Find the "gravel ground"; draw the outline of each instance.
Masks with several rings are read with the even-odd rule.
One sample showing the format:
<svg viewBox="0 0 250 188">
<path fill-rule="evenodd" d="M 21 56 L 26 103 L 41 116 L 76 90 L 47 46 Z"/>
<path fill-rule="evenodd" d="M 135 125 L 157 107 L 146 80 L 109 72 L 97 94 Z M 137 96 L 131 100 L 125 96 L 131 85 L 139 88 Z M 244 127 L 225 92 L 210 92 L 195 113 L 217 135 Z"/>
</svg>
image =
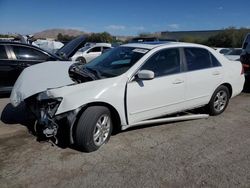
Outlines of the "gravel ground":
<svg viewBox="0 0 250 188">
<path fill-rule="evenodd" d="M 26 127 L 19 124 L 7 124 L 0 122 L 0 188 L 11 187 L 90 187 L 209 187 L 250 187 L 250 94 L 244 93 L 239 96 L 232 99 L 227 109 L 222 115 L 205 119 L 173 123 L 162 125 L 142 127 L 122 132 L 111 137 L 110 142 L 97 151 L 92 153 L 85 153 L 69 148 L 62 149 L 47 142 L 38 142 L 35 137 L 27 131 Z M 0 113 L 9 102 L 8 99 L 0 99 Z"/>
</svg>

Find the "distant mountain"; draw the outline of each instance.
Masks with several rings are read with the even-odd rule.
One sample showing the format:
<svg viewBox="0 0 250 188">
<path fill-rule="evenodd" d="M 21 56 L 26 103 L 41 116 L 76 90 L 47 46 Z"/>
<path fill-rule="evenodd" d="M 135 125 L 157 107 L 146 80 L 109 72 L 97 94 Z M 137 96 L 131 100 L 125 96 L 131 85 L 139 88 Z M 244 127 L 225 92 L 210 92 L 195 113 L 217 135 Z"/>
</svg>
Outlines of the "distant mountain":
<svg viewBox="0 0 250 188">
<path fill-rule="evenodd" d="M 34 37 L 37 38 L 51 38 L 56 39 L 58 34 L 61 33 L 62 35 L 77 36 L 81 35 L 88 34 L 88 33 L 82 31 L 71 29 L 47 29 L 49 30 L 45 30 L 34 34 Z"/>
</svg>

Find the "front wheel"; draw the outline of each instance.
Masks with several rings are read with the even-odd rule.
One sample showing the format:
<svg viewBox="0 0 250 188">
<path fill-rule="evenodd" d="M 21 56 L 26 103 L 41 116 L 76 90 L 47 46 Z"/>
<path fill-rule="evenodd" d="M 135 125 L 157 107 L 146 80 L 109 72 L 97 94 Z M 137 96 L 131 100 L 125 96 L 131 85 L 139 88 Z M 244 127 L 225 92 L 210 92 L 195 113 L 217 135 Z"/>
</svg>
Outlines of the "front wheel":
<svg viewBox="0 0 250 188">
<path fill-rule="evenodd" d="M 82 150 L 87 152 L 91 152 L 96 150 L 108 141 L 110 137 L 113 128 L 110 110 L 107 108 L 103 106 L 92 106 L 90 107 L 89 107 L 84 111 L 80 117 L 75 130 L 75 142 L 78 147 Z"/>
<path fill-rule="evenodd" d="M 229 100 L 229 91 L 227 87 L 222 85 L 217 88 L 212 96 L 208 105 L 207 104 L 208 113 L 213 116 L 221 114 L 226 108 L 228 104 Z"/>
</svg>

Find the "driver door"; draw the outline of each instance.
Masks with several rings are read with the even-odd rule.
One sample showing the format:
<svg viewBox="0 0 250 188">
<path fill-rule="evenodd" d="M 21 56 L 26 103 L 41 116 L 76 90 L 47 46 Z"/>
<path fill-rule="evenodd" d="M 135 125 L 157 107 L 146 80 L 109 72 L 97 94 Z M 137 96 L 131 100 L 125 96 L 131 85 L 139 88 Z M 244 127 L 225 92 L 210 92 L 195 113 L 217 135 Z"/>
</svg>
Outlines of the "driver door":
<svg viewBox="0 0 250 188">
<path fill-rule="evenodd" d="M 182 65 L 180 55 L 180 51 L 177 47 L 172 49 L 164 49 L 158 52 L 151 56 L 141 68 L 140 70 L 150 70 L 154 72 L 155 76 L 152 80 L 143 80 L 136 77 L 129 82 L 127 86 L 127 112 L 129 124 L 136 123 L 145 120 L 161 116 L 181 110 L 186 107 L 183 104 L 185 96 L 185 81 L 184 74 L 181 73 Z"/>
</svg>

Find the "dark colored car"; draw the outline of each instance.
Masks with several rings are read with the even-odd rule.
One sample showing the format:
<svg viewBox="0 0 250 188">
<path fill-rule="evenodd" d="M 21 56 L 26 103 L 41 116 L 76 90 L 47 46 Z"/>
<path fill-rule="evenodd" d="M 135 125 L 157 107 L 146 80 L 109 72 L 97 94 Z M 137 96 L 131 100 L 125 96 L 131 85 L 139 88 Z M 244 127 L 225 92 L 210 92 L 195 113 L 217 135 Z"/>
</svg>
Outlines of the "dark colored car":
<svg viewBox="0 0 250 188">
<path fill-rule="evenodd" d="M 23 70 L 25 68 L 29 66 L 47 61 L 68 61 L 73 54 L 81 47 L 85 44 L 85 37 L 81 36 L 71 41 L 59 50 L 56 54 L 52 54 L 40 48 L 30 45 L 21 43 L 9 42 L 0 42 L 0 94 L 6 94 L 10 93 L 15 82 L 18 77 Z"/>
<path fill-rule="evenodd" d="M 243 51 L 240 57 L 240 60 L 244 68 L 245 75 L 246 81 L 247 82 L 249 83 L 250 81 L 250 32 L 246 37 L 243 43 L 242 50 L 243 48 Z"/>
<path fill-rule="evenodd" d="M 134 37 L 136 38 L 132 38 L 129 42 L 130 43 L 136 43 L 151 42 L 161 42 L 159 41 L 166 42 L 177 42 L 177 40 L 175 39 L 162 39 L 155 37 Z"/>
</svg>

